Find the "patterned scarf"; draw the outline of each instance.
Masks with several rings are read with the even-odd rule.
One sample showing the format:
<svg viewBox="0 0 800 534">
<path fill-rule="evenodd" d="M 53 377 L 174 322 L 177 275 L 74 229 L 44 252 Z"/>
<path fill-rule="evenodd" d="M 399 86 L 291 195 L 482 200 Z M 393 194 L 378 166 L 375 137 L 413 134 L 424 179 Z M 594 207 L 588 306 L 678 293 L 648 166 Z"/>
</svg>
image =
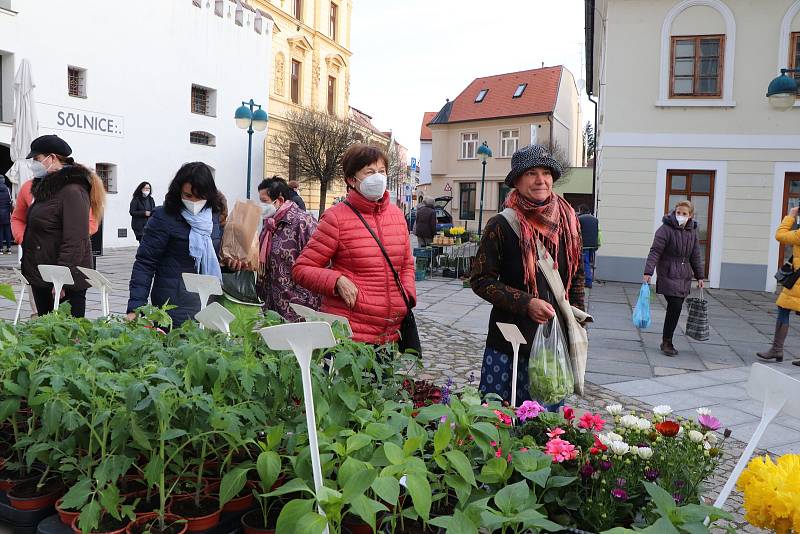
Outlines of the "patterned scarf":
<svg viewBox="0 0 800 534">
<path fill-rule="evenodd" d="M 566 290 L 569 293 L 573 277 L 579 268 L 582 254 L 578 222 L 574 210 L 563 198 L 553 193 L 543 204 L 539 205 L 525 198 L 515 189 L 509 195 L 506 201 L 506 207 L 513 209 L 516 213 L 520 223 L 521 231 L 520 242 L 527 285 L 532 295 L 538 299 L 539 294 L 536 281 L 537 259 L 536 242 L 540 240 L 553 257 L 555 269 L 558 269 L 558 262 L 560 242 L 560 235 L 563 234 L 565 238 L 568 275 Z"/>
<path fill-rule="evenodd" d="M 285 201 L 272 217 L 268 217 L 264 219 L 264 224 L 260 238 L 261 245 L 259 259 L 260 266 L 262 271 L 266 271 L 266 265 L 268 256 L 271 249 L 272 238 L 277 228 L 279 222 L 284 219 L 291 208 L 296 205 L 293 201 Z"/>
</svg>

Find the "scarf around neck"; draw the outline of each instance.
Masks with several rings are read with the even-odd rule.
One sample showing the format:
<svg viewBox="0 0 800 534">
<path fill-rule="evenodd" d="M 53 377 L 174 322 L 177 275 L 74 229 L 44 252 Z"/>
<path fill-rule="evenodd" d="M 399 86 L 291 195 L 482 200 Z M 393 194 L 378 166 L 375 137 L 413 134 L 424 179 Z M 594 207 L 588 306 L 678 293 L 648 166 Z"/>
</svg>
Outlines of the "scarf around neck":
<svg viewBox="0 0 800 534">
<path fill-rule="evenodd" d="M 572 207 L 562 198 L 554 193 L 542 203 L 536 203 L 527 199 L 514 190 L 509 195 L 506 201 L 506 207 L 513 209 L 516 213 L 520 223 L 520 245 L 522 253 L 526 282 L 532 295 L 538 299 L 539 295 L 536 279 L 537 265 L 537 257 L 536 242 L 540 241 L 553 257 L 555 269 L 558 269 L 559 250 L 562 234 L 566 247 L 567 269 L 568 275 L 566 290 L 569 293 L 573 277 L 578 269 L 582 253 L 577 218 Z"/>
<path fill-rule="evenodd" d="M 259 264 L 265 265 L 271 249 L 272 239 L 278 224 L 285 218 L 292 207 L 296 205 L 293 201 L 286 200 L 276 212 L 273 216 L 265 218 L 260 241 L 261 244 L 259 258 Z"/>
<path fill-rule="evenodd" d="M 213 229 L 213 216 L 211 208 L 205 208 L 196 215 L 185 209 L 182 210 L 181 215 L 190 226 L 189 241 L 189 251 L 190 255 L 195 261 L 195 265 L 196 271 L 200 274 L 215 276 L 221 280 L 222 275 L 220 266 L 211 236 Z"/>
</svg>

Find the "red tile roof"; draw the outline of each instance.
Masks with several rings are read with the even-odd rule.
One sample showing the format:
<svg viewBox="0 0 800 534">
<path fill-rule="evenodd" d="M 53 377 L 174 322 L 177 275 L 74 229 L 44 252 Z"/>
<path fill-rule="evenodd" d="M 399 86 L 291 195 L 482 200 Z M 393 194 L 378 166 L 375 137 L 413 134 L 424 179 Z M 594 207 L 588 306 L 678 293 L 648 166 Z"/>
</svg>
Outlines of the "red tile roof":
<svg viewBox="0 0 800 534">
<path fill-rule="evenodd" d="M 552 113 L 555 107 L 562 75 L 563 66 L 550 67 L 504 74 L 475 79 L 454 101 L 448 122 L 456 122 L 546 113 Z M 527 86 L 520 97 L 512 98 L 519 85 L 527 82 Z M 482 102 L 476 104 L 475 100 L 480 91 L 484 89 L 488 90 Z"/>
<path fill-rule="evenodd" d="M 420 138 L 421 141 L 432 140 L 432 134 L 431 129 L 427 126 L 433 118 L 438 113 L 434 111 L 435 112 L 425 112 L 423 118 L 421 127 Z"/>
</svg>

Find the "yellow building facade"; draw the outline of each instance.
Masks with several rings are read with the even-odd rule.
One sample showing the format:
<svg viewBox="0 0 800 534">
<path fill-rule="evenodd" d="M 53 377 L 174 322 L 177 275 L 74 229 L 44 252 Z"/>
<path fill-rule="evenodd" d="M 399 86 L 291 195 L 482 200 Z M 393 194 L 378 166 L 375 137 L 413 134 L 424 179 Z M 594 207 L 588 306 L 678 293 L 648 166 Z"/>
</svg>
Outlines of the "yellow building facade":
<svg viewBox="0 0 800 534">
<path fill-rule="evenodd" d="M 270 117 L 265 146 L 264 175 L 269 176 L 277 174 L 289 180 L 296 179 L 301 183 L 300 192 L 309 211 L 317 211 L 319 207 L 319 182 L 299 175 L 290 161 L 290 156 L 276 141 L 286 124 L 286 118 L 290 112 L 306 108 L 329 112 L 346 119 L 349 114 L 350 68 L 351 0 L 250 0 L 251 5 L 270 14 L 274 21 L 269 112 Z M 326 205 L 330 206 L 333 200 L 345 193 L 344 182 L 338 181 L 328 188 Z"/>
</svg>

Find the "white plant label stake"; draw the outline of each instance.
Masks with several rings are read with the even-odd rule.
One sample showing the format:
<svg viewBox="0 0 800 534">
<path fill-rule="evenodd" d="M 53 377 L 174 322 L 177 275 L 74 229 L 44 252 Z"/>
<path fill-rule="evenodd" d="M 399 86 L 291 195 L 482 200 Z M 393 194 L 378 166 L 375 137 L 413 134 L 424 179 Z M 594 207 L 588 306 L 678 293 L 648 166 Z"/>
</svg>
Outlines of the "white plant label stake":
<svg viewBox="0 0 800 534">
<path fill-rule="evenodd" d="M 773 368 L 759 363 L 753 363 L 747 387 L 748 393 L 752 398 L 763 402 L 762 418 L 719 496 L 714 504 L 715 507 L 722 508 L 751 457 L 754 451 L 770 423 L 783 411 L 795 417 L 800 417 L 800 381 Z"/>
<path fill-rule="evenodd" d="M 321 321 L 326 322 L 332 325 L 337 322 L 341 323 L 345 326 L 348 336 L 352 338 L 353 332 L 349 320 L 345 317 L 339 315 L 317 311 L 303 305 L 295 303 L 291 303 L 290 306 L 297 314 L 308 322 L 315 321 Z"/>
<path fill-rule="evenodd" d="M 21 313 L 21 309 L 24 299 L 27 287 L 29 286 L 29 282 L 21 272 L 17 269 L 13 267 L 13 270 L 18 279 L 21 283 L 20 293 L 18 297 L 18 302 L 15 316 L 13 324 L 17 325 Z"/>
<path fill-rule="evenodd" d="M 224 333 L 230 336 L 230 323 L 236 318 L 231 312 L 219 303 L 215 302 L 207 306 L 195 315 L 195 319 L 204 327 L 219 331 Z"/>
<path fill-rule="evenodd" d="M 53 265 L 39 265 L 39 270 L 43 280 L 53 284 L 54 288 L 54 312 L 59 309 L 61 291 L 65 285 L 73 285 L 74 281 L 70 270 L 67 266 Z"/>
<path fill-rule="evenodd" d="M 310 367 L 313 350 L 320 348 L 330 348 L 337 344 L 329 324 L 322 321 L 315 322 L 295 323 L 279 325 L 262 329 L 260 333 L 269 348 L 273 350 L 289 350 L 293 351 L 300 367 L 302 379 L 303 391 L 315 488 L 317 493 L 321 490 L 323 483 L 312 388 Z M 324 516 L 323 510 L 319 506 L 319 512 Z M 327 524 L 324 533 L 328 533 Z"/>
<path fill-rule="evenodd" d="M 86 276 L 89 283 L 100 291 L 101 299 L 101 309 L 104 317 L 110 317 L 110 308 L 109 297 L 112 286 L 111 282 L 103 275 L 99 272 L 95 270 L 79 266 L 78 269 Z"/>
<path fill-rule="evenodd" d="M 223 293 L 220 280 L 214 276 L 189 273 L 183 273 L 182 277 L 187 291 L 197 293 L 199 296 L 201 304 L 201 310 L 207 306 L 211 295 L 216 295 L 221 296 Z"/>
<path fill-rule="evenodd" d="M 521 344 L 528 344 L 517 325 L 508 323 L 502 323 L 498 322 L 496 324 L 507 341 L 512 344 L 513 350 L 512 375 L 511 402 L 512 409 L 516 409 L 517 382 L 519 351 Z"/>
</svg>

